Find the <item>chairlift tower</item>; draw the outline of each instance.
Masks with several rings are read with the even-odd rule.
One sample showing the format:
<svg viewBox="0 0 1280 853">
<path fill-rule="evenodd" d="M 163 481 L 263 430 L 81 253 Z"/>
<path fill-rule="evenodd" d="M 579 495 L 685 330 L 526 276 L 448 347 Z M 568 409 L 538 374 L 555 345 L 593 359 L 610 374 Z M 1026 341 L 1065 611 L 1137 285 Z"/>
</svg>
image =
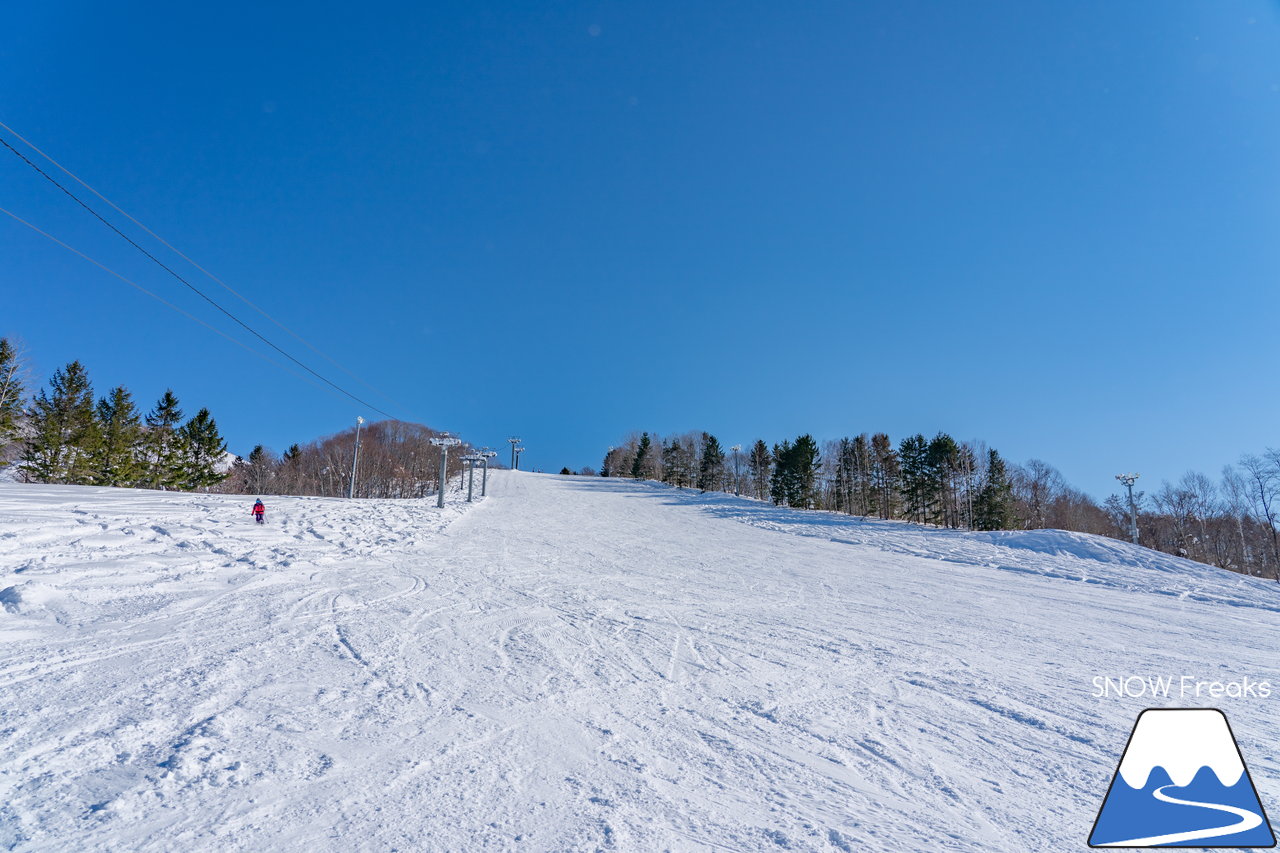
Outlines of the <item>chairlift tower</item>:
<svg viewBox="0 0 1280 853">
<path fill-rule="evenodd" d="M 1136 518 L 1136 507 L 1133 494 L 1133 487 L 1135 482 L 1141 475 L 1137 473 L 1115 474 L 1117 480 L 1121 482 L 1127 489 L 1128 493 L 1128 500 L 1130 512 L 1131 530 L 1130 529 L 1132 543 L 1136 545 L 1139 543 L 1139 535 Z"/>
<path fill-rule="evenodd" d="M 437 508 L 444 508 L 444 493 L 447 480 L 447 460 L 448 448 L 462 444 L 460 439 L 452 437 L 446 432 L 442 437 L 430 439 L 430 444 L 441 447 L 441 454 Z"/>
<path fill-rule="evenodd" d="M 510 443 L 512 448 L 511 459 L 511 466 L 512 470 L 515 470 L 517 466 L 517 455 L 516 446 L 523 440 L 519 437 L 512 437 L 508 438 L 508 442 Z"/>
<path fill-rule="evenodd" d="M 740 496 L 740 454 L 743 446 L 739 444 L 735 444 L 730 448 L 733 454 L 733 458 L 735 477 L 735 496 Z"/>
<path fill-rule="evenodd" d="M 478 453 L 470 453 L 459 458 L 468 464 L 468 475 L 467 502 L 472 502 L 473 498 L 474 472 L 475 464 L 483 459 L 482 455 Z"/>
<path fill-rule="evenodd" d="M 515 468 L 518 469 L 519 467 L 520 455 L 527 449 L 522 445 L 514 447 L 514 456 Z"/>
<path fill-rule="evenodd" d="M 485 497 L 487 493 L 487 471 L 489 460 L 494 458 L 498 455 L 496 451 L 485 448 L 480 455 L 482 458 L 482 485 L 481 496 Z"/>
</svg>

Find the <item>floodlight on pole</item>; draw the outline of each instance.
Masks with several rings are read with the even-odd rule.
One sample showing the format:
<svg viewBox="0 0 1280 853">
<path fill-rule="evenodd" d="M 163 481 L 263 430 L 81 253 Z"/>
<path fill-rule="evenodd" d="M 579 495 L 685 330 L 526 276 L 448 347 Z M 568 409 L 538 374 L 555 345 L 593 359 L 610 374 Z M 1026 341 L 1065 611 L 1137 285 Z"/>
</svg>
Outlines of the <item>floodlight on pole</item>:
<svg viewBox="0 0 1280 853">
<path fill-rule="evenodd" d="M 1121 482 L 1128 490 L 1128 498 L 1130 513 L 1131 528 L 1130 532 L 1132 541 L 1135 545 L 1139 543 L 1139 536 L 1136 518 L 1136 507 L 1133 494 L 1133 486 L 1135 482 L 1141 475 L 1137 473 L 1115 474 L 1117 480 Z"/>
<path fill-rule="evenodd" d="M 515 468 L 518 469 L 519 465 L 520 455 L 527 449 L 522 445 L 514 447 L 515 463 Z"/>
<path fill-rule="evenodd" d="M 486 448 L 480 455 L 482 458 L 482 485 L 481 496 L 485 498 L 487 491 L 487 469 L 489 460 L 498 456 L 497 452 Z"/>
<path fill-rule="evenodd" d="M 349 486 L 348 499 L 354 498 L 355 487 L 356 483 L 358 456 L 359 452 L 360 430 L 365 418 L 361 416 L 357 416 L 357 429 L 355 435 L 355 441 L 352 471 Z"/>
<path fill-rule="evenodd" d="M 462 444 L 461 439 L 450 437 L 446 432 L 442 437 L 430 439 L 430 444 L 441 447 L 441 454 L 437 508 L 444 508 L 444 492 L 447 479 L 447 458 L 448 448 Z"/>
<path fill-rule="evenodd" d="M 523 440 L 519 437 L 510 437 L 508 440 L 512 447 L 511 462 L 511 467 L 514 471 L 517 466 L 517 461 L 516 454 L 517 456 L 516 446 Z"/>
<path fill-rule="evenodd" d="M 733 454 L 734 469 L 735 475 L 735 496 L 740 496 L 740 453 L 743 447 L 739 444 L 735 444 L 730 448 Z"/>
</svg>

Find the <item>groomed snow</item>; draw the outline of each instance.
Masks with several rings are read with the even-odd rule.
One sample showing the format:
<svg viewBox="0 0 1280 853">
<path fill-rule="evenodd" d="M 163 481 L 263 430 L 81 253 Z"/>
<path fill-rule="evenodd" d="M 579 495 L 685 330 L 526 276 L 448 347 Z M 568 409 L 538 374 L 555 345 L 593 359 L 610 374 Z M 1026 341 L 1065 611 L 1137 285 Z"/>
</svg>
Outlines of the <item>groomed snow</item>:
<svg viewBox="0 0 1280 853">
<path fill-rule="evenodd" d="M 0 845 L 22 850 L 624 850 L 1081 851 L 1136 716 L 1145 706 L 1216 705 L 1227 712 L 1265 806 L 1280 794 L 1278 699 L 1095 698 L 1095 676 L 1184 675 L 1207 679 L 1274 678 L 1280 586 L 1088 536 L 1053 531 L 981 535 L 775 509 L 754 502 L 611 479 L 496 473 L 486 502 L 435 509 L 433 502 L 267 498 L 268 525 L 253 525 L 247 498 L 0 483 Z"/>
</svg>

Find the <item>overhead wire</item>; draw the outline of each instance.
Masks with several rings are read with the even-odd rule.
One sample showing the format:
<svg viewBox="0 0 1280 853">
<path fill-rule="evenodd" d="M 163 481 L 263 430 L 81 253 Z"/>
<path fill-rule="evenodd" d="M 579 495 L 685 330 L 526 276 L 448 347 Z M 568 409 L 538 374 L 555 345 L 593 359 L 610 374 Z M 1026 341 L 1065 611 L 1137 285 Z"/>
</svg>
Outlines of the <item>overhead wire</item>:
<svg viewBox="0 0 1280 853">
<path fill-rule="evenodd" d="M 296 365 L 347 397 L 376 412 L 394 420 L 400 419 L 352 393 L 308 366 L 243 321 L 157 258 L 19 151 L 0 136 L 0 144 L 20 158 L 39 174 L 162 269 L 235 323 Z"/>
<path fill-rule="evenodd" d="M 171 251 L 190 264 L 206 276 L 311 350 L 370 390 L 403 409 L 408 408 L 359 376 L 280 321 L 241 293 L 177 248 L 104 195 L 11 127 L 0 120 L 0 126 L 65 174 L 93 194 Z"/>
<path fill-rule="evenodd" d="M 246 344 L 137 283 L 76 248 L 47 232 L 4 207 L 0 207 L 0 212 L 94 265 L 132 287 L 210 330 L 253 355 L 328 393 L 341 398 L 338 393 L 306 376 L 254 349 Z"/>
</svg>

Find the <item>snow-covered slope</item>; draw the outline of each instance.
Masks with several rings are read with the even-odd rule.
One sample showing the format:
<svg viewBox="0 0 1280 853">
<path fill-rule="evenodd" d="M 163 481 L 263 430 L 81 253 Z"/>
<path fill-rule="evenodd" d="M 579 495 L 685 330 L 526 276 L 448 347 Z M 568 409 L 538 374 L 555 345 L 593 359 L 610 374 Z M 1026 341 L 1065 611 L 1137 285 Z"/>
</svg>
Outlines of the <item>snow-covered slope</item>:
<svg viewBox="0 0 1280 853">
<path fill-rule="evenodd" d="M 1150 705 L 1224 707 L 1265 805 L 1280 795 L 1278 699 L 1096 698 L 1095 676 L 1185 675 L 1204 680 L 1272 677 L 1278 640 L 1279 586 L 1093 537 L 1057 532 L 973 534 L 799 512 L 625 481 L 495 472 L 488 500 L 475 504 L 268 498 L 268 525 L 253 525 L 245 499 L 0 483 L 0 844 L 22 850 L 956 850 L 1081 851 L 1139 709 Z"/>
</svg>

